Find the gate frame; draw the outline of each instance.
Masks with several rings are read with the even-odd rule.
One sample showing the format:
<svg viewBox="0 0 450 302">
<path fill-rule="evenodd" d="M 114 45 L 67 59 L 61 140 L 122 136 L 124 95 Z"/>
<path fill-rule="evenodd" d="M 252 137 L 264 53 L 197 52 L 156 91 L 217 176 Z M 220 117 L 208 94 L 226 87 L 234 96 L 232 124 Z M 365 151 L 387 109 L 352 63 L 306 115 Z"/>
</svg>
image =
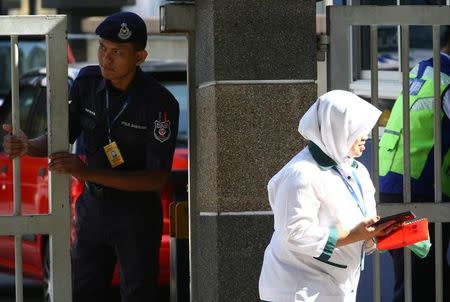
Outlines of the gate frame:
<svg viewBox="0 0 450 302">
<path fill-rule="evenodd" d="M 379 25 L 396 25 L 401 27 L 401 43 L 402 91 L 408 91 L 403 97 L 404 135 L 404 203 L 392 204 L 379 204 L 379 192 L 376 193 L 377 207 L 378 212 L 382 215 L 408 210 L 412 210 L 417 213 L 419 217 L 428 217 L 429 221 L 435 222 L 436 302 L 443 302 L 443 277 L 442 266 L 443 262 L 442 247 L 442 222 L 450 222 L 450 203 L 442 203 L 440 156 L 442 152 L 441 147 L 441 136 L 440 119 L 436 117 L 434 121 L 435 129 L 435 174 L 436 184 L 435 203 L 411 203 L 410 172 L 409 113 L 409 25 L 416 25 L 433 26 L 433 54 L 434 62 L 440 62 L 439 25 L 449 25 L 450 6 L 369 6 L 327 6 L 327 31 L 330 37 L 330 42 L 328 46 L 327 90 L 338 89 L 350 90 L 350 84 L 353 80 L 354 66 L 352 60 L 352 51 L 354 26 L 370 26 L 371 56 L 371 103 L 378 107 L 378 101 L 377 30 Z M 378 175 L 379 170 L 378 151 L 378 127 L 375 127 L 372 133 L 373 160 L 372 169 L 375 188 L 379 187 Z M 412 301 L 411 280 L 411 252 L 405 248 L 405 301 Z M 376 253 L 374 259 L 374 301 L 381 301 L 380 270 L 380 255 Z M 434 76 L 435 80 L 435 116 L 440 117 L 441 107 L 440 91 L 440 64 L 436 64 Z"/>
<path fill-rule="evenodd" d="M 46 54 L 47 106 L 48 152 L 69 151 L 68 136 L 68 97 L 67 74 L 68 70 L 67 61 L 67 17 L 63 15 L 49 15 L 47 16 L 0 16 L 0 35 L 11 37 L 11 80 L 13 113 L 12 111 L 14 134 L 19 128 L 19 113 L 18 50 L 18 36 L 45 36 L 47 50 Z M 70 231 L 69 176 L 54 174 L 49 171 L 49 215 L 21 215 L 20 176 L 20 158 L 13 160 L 14 194 L 14 216 L 0 216 L 0 235 L 15 235 L 16 243 L 16 302 L 23 302 L 22 265 L 21 250 L 22 236 L 28 234 L 48 234 L 50 251 L 50 293 L 52 301 L 72 301 L 72 296 L 70 250 Z"/>
</svg>

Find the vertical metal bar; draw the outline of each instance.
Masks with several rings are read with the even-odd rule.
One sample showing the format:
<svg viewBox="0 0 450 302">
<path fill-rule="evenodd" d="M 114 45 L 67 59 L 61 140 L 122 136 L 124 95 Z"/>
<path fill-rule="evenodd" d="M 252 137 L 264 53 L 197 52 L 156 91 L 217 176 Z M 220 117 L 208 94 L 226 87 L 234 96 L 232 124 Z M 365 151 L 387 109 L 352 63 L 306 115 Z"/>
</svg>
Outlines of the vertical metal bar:
<svg viewBox="0 0 450 302">
<path fill-rule="evenodd" d="M 19 65 L 18 42 L 18 36 L 11 36 L 11 79 L 12 101 L 12 118 L 13 134 L 18 136 L 20 127 L 19 92 L 19 70 L 18 63 Z M 20 178 L 20 158 L 15 158 L 13 161 L 13 170 L 14 178 L 13 182 L 14 188 L 14 215 L 19 216 L 21 215 L 21 201 Z"/>
<path fill-rule="evenodd" d="M 440 71 L 441 73 L 440 54 L 440 26 L 435 25 L 433 28 L 433 47 L 434 87 L 434 156 L 434 168 L 435 190 L 435 202 L 441 202 L 442 200 L 441 166 L 442 162 L 441 158 L 442 150 L 441 127 L 441 114 L 442 116 L 440 88 L 441 78 Z"/>
<path fill-rule="evenodd" d="M 412 276 L 411 257 L 411 252 L 408 248 L 404 248 L 404 280 L 405 302 L 411 302 L 412 300 Z"/>
<path fill-rule="evenodd" d="M 401 47 L 402 43 L 401 36 L 401 26 L 397 25 L 397 45 L 398 43 L 397 51 L 398 57 L 401 58 Z M 401 73 L 401 64 L 399 64 L 397 69 L 399 73 L 400 71 Z M 396 3 L 397 6 L 401 5 L 400 0 L 397 0 Z"/>
<path fill-rule="evenodd" d="M 13 134 L 18 136 L 20 128 L 19 90 L 19 65 L 18 36 L 14 35 L 11 38 L 11 79 L 12 101 L 12 118 Z M 15 235 L 15 286 L 16 302 L 22 302 L 23 300 L 22 251 L 22 235 Z M 13 161 L 13 182 L 14 216 L 21 216 L 21 191 L 20 158 L 15 158 Z"/>
<path fill-rule="evenodd" d="M 434 24 L 433 29 L 433 61 L 434 73 L 433 77 L 434 91 L 434 169 L 435 191 L 434 198 L 436 203 L 442 202 L 442 176 L 441 172 L 442 158 L 442 150 L 441 123 L 442 109 L 440 88 L 441 86 L 441 72 L 440 49 L 440 26 Z M 442 238 L 442 224 L 436 221 L 435 226 L 435 280 L 436 302 L 443 302 L 443 261 Z"/>
<path fill-rule="evenodd" d="M 197 107 L 196 98 L 196 74 L 195 70 L 196 62 L 196 36 L 195 31 L 191 31 L 187 36 L 188 42 L 188 69 L 187 76 L 189 108 L 188 129 L 188 148 L 189 152 L 188 167 L 188 187 L 189 235 L 189 266 L 190 281 L 190 301 L 194 301 L 199 295 L 196 288 L 194 286 L 199 283 L 197 281 L 198 276 L 193 273 L 199 262 L 197 254 L 192 252 L 198 250 L 197 244 L 198 240 L 198 223 L 199 213 L 197 201 L 197 187 L 196 183 L 197 179 L 197 173 L 196 164 L 197 160 L 196 143 L 196 135 L 195 131 L 197 123 L 196 118 L 195 120 Z"/>
<path fill-rule="evenodd" d="M 409 105 L 410 101 L 409 86 L 409 25 L 401 25 L 401 55 L 403 103 L 403 144 L 404 148 L 403 153 L 403 192 L 403 203 L 411 203 L 410 163 L 410 116 Z M 404 249 L 404 274 L 405 296 L 405 302 L 412 302 L 412 280 L 411 257 L 411 253 L 409 249 Z"/>
<path fill-rule="evenodd" d="M 68 112 L 67 83 L 68 79 L 67 74 L 67 37 L 66 35 L 67 23 L 65 15 L 58 24 L 53 29 L 51 34 L 46 35 L 47 55 L 47 106 L 48 149 L 49 153 L 60 151 L 68 151 L 69 146 L 68 141 Z M 71 276 L 70 249 L 70 215 L 69 192 L 69 176 L 65 175 L 60 175 L 50 172 L 48 181 L 49 185 L 49 211 L 58 227 L 58 231 L 50 235 L 50 283 L 51 281 L 50 293 L 53 301 L 71 301 L 71 278 L 67 276 Z"/>
<path fill-rule="evenodd" d="M 378 26 L 373 24 L 370 28 L 370 51 L 371 73 L 371 101 L 374 106 L 378 108 L 379 105 L 378 96 Z M 378 141 L 379 139 L 378 122 L 373 129 L 372 134 L 372 176 L 375 188 L 379 188 L 379 176 L 378 178 L 379 170 Z M 379 253 L 374 253 L 373 270 L 373 289 L 374 291 L 373 302 L 381 302 L 380 261 Z M 379 190 L 376 190 L 375 197 L 376 201 L 379 202 Z"/>
<path fill-rule="evenodd" d="M 378 84 L 378 26 L 372 25 L 370 28 L 370 48 L 371 76 L 371 100 L 373 105 L 378 108 L 379 107 Z M 372 176 L 375 188 L 378 188 L 379 184 L 379 162 L 378 149 L 379 139 L 378 122 L 373 129 L 372 134 L 372 171 L 373 175 Z M 379 202 L 379 192 L 380 191 L 376 190 L 375 197 L 376 201 Z"/>
<path fill-rule="evenodd" d="M 402 40 L 401 38 L 402 43 L 401 48 L 402 54 L 401 59 L 402 71 L 403 115 L 403 144 L 404 148 L 403 153 L 404 158 L 403 161 L 403 186 L 404 202 L 409 203 L 411 202 L 411 195 L 410 172 L 410 116 L 409 105 L 410 101 L 409 86 L 409 26 L 407 25 L 401 25 Z"/>
<path fill-rule="evenodd" d="M 327 32 L 329 33 L 330 41 L 327 47 L 328 56 L 327 57 L 328 62 L 327 67 L 327 90 L 339 89 L 348 90 L 349 88 L 349 80 L 351 76 L 350 65 L 350 54 L 351 50 L 350 48 L 351 44 L 350 35 L 351 28 L 348 24 L 344 22 L 344 15 L 342 10 L 338 10 L 337 7 L 331 6 L 327 6 Z"/>
<path fill-rule="evenodd" d="M 376 251 L 373 255 L 373 301 L 376 302 L 380 302 L 381 300 L 381 264 L 380 253 Z"/>
<path fill-rule="evenodd" d="M 435 250 L 435 284 L 436 302 L 443 302 L 443 265 L 443 255 L 442 232 L 442 223 L 436 222 L 434 226 L 435 234 L 434 238 Z"/>
<path fill-rule="evenodd" d="M 354 52 L 353 53 L 354 46 L 353 48 L 354 42 L 354 27 L 351 25 L 350 24 L 349 31 L 349 37 L 348 44 L 349 54 L 348 52 L 349 60 L 349 71 L 347 81 L 347 83 L 349 83 L 353 82 L 354 76 Z"/>
</svg>

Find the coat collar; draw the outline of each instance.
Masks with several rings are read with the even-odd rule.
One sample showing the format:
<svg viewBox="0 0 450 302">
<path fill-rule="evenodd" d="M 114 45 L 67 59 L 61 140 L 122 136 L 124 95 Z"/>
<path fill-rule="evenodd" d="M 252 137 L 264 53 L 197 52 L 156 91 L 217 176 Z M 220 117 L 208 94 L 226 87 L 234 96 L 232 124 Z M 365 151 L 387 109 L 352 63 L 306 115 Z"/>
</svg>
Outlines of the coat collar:
<svg viewBox="0 0 450 302">
<path fill-rule="evenodd" d="M 308 148 L 313 158 L 317 163 L 322 170 L 328 170 L 334 168 L 332 167 L 337 167 L 337 163 L 331 158 L 322 151 L 314 142 L 310 141 L 308 145 Z M 353 161 L 351 165 L 352 168 L 358 168 L 358 164 L 356 160 L 353 160 Z"/>
<path fill-rule="evenodd" d="M 142 70 L 138 65 L 136 68 L 136 73 L 134 78 L 131 82 L 127 90 L 127 95 L 130 91 L 134 90 L 133 89 L 142 78 L 144 74 Z M 106 89 L 108 85 L 107 86 L 107 81 L 106 79 L 102 77 L 102 79 L 99 84 L 96 90 L 96 93 L 99 93 Z"/>
<path fill-rule="evenodd" d="M 308 145 L 308 148 L 314 159 L 320 167 L 320 168 L 324 170 L 328 170 L 332 168 L 338 164 L 331 158 L 322 151 L 314 142 L 310 141 Z"/>
</svg>

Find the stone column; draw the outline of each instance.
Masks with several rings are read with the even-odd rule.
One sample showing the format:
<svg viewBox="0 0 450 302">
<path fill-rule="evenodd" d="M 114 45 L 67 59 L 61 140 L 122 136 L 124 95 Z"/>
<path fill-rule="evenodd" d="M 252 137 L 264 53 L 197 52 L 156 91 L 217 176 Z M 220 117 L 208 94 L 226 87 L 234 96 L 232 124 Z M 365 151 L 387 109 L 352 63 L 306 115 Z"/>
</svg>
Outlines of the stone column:
<svg viewBox="0 0 450 302">
<path fill-rule="evenodd" d="M 195 132 L 195 146 L 191 146 L 195 162 L 190 163 L 195 166 L 191 191 L 191 205 L 195 210 L 191 216 L 192 248 L 192 301 L 234 301 L 258 301 L 258 282 L 264 251 L 273 232 L 273 217 L 267 196 L 266 183 L 284 164 L 305 145 L 297 131 L 299 119 L 316 98 L 316 41 L 315 0 L 281 0 L 196 0 L 196 97 L 194 122 Z"/>
</svg>

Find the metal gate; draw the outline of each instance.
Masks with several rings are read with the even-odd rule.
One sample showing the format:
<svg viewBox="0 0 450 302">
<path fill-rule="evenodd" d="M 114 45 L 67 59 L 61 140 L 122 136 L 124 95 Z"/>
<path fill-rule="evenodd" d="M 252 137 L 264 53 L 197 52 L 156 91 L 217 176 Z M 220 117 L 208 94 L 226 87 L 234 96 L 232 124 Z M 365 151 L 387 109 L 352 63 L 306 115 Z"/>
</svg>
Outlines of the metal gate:
<svg viewBox="0 0 450 302">
<path fill-rule="evenodd" d="M 16 271 L 16 302 L 23 302 L 22 261 L 22 236 L 28 234 L 48 234 L 50 251 L 50 292 L 52 301 L 71 301 L 70 233 L 69 177 L 49 173 L 49 215 L 22 215 L 21 204 L 20 159 L 13 159 L 14 191 L 14 216 L 0 216 L 0 235 L 15 235 Z M 18 37 L 23 35 L 32 36 L 45 36 L 47 53 L 47 109 L 48 149 L 49 153 L 68 150 L 68 113 L 67 90 L 67 50 L 66 29 L 67 25 L 66 16 L 57 15 L 53 16 L 0 16 L 0 35 L 11 37 L 11 73 L 13 134 L 20 128 L 19 110 L 18 106 L 19 100 L 18 64 L 19 60 L 18 45 Z"/>
<path fill-rule="evenodd" d="M 433 26 L 433 54 L 434 62 L 440 62 L 440 48 L 439 41 L 440 25 L 449 25 L 450 7 L 446 6 L 336 6 L 327 8 L 327 30 L 330 38 L 328 53 L 328 90 L 335 89 L 342 89 L 349 90 L 350 84 L 354 79 L 356 72 L 354 58 L 352 51 L 358 26 L 370 26 L 370 84 L 372 105 L 378 106 L 379 97 L 378 45 L 378 27 L 384 25 L 393 25 L 401 27 L 401 49 L 402 91 L 406 92 L 403 96 L 404 138 L 404 202 L 395 204 L 380 204 L 378 192 L 376 198 L 379 215 L 385 215 L 407 210 L 412 210 L 420 217 L 426 217 L 435 225 L 436 301 L 443 302 L 443 274 L 442 267 L 443 263 L 442 246 L 442 223 L 450 221 L 450 203 L 442 203 L 441 170 L 441 119 L 436 117 L 441 117 L 440 80 L 440 64 L 434 64 L 434 88 L 435 118 L 434 122 L 435 136 L 434 164 L 435 186 L 436 190 L 434 203 L 411 203 L 410 167 L 409 96 L 409 25 L 422 25 Z M 378 151 L 378 126 L 372 131 L 373 153 L 372 169 L 375 187 L 378 188 L 378 174 L 379 170 Z M 405 248 L 405 301 L 411 301 L 411 252 Z M 381 301 L 380 284 L 380 256 L 376 252 L 374 260 L 374 301 Z"/>
</svg>

